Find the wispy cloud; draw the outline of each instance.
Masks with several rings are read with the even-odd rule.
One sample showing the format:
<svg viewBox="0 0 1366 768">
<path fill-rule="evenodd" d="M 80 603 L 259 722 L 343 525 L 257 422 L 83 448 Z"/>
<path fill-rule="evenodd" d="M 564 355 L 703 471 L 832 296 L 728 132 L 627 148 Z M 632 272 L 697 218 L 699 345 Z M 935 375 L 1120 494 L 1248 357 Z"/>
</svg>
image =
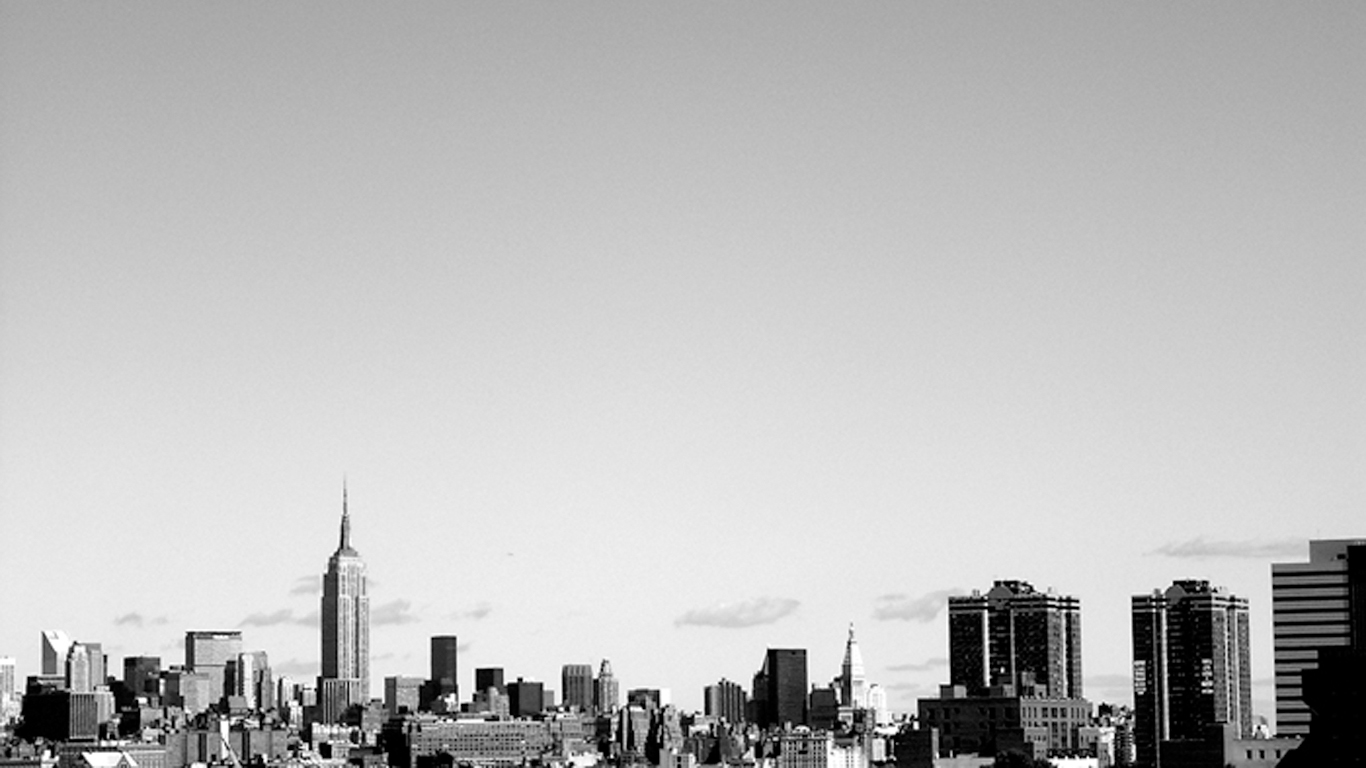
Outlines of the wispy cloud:
<svg viewBox="0 0 1366 768">
<path fill-rule="evenodd" d="M 289 595 L 316 595 L 321 592 L 319 576 L 314 575 L 310 575 L 297 578 L 295 585 L 289 591 Z"/>
<path fill-rule="evenodd" d="M 420 618 L 412 613 L 410 601 L 399 599 L 372 608 L 370 614 L 371 626 L 386 625 L 400 625 L 418 622 Z"/>
<path fill-rule="evenodd" d="M 946 589 L 931 592 L 920 596 L 913 596 L 902 593 L 886 594 L 877 598 L 877 602 L 872 615 L 875 620 L 895 620 L 914 621 L 925 623 L 934 620 L 944 608 L 950 596 L 964 593 L 961 589 Z"/>
<path fill-rule="evenodd" d="M 1303 555 L 1306 551 L 1304 539 L 1285 539 L 1240 541 L 1197 538 L 1167 543 L 1149 552 L 1148 554 L 1175 558 L 1192 559 L 1230 558 L 1265 559 Z"/>
<path fill-rule="evenodd" d="M 800 605 L 799 601 L 789 598 L 759 597 L 747 601 L 728 603 L 723 602 L 712 606 L 690 610 L 675 620 L 675 626 L 703 626 L 729 628 L 741 628 L 775 623 L 794 612 Z"/>
<path fill-rule="evenodd" d="M 152 617 L 148 618 L 137 612 L 130 612 L 115 618 L 114 623 L 117 626 L 129 626 L 140 628 L 149 625 L 164 625 L 168 623 L 168 619 L 164 616 Z"/>
<path fill-rule="evenodd" d="M 489 603 L 481 602 L 475 606 L 466 610 L 457 611 L 449 615 L 451 619 L 468 619 L 477 621 L 485 618 L 492 613 L 493 608 Z"/>
<path fill-rule="evenodd" d="M 285 608 L 269 613 L 259 612 L 248 615 L 238 625 L 244 627 L 250 626 L 261 627 L 284 625 L 294 625 L 316 627 L 319 623 L 319 615 L 317 611 L 313 611 L 306 614 L 296 615 L 293 609 Z"/>
<path fill-rule="evenodd" d="M 887 670 L 893 672 L 921 672 L 942 669 L 947 667 L 949 660 L 945 657 L 932 657 L 922 662 L 914 662 L 892 665 L 886 667 Z"/>
<path fill-rule="evenodd" d="M 286 661 L 272 663 L 271 667 L 273 674 L 302 677 L 309 677 L 317 674 L 319 667 L 318 661 L 291 659 Z"/>
</svg>

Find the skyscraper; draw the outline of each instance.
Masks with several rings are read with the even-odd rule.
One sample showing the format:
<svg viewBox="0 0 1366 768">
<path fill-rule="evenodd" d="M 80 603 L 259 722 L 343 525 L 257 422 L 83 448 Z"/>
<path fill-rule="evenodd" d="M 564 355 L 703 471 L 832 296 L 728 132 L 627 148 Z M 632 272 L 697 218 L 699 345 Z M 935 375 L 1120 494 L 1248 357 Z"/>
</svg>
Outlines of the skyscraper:
<svg viewBox="0 0 1366 768">
<path fill-rule="evenodd" d="M 753 688 L 756 720 L 760 728 L 804 725 L 807 719 L 806 709 L 808 685 L 806 649 L 769 649 L 766 653 L 761 670 L 755 675 Z"/>
<path fill-rule="evenodd" d="M 982 694 L 990 685 L 1005 684 L 1020 686 L 1030 683 L 1040 686 L 1048 696 L 1080 699 L 1083 695 L 1081 663 L 1080 607 L 1077 598 L 1048 592 L 1037 592 L 1027 581 L 994 581 L 993 587 L 986 595 L 974 590 L 973 595 L 949 597 L 950 651 L 950 684 L 965 686 L 970 695 Z"/>
<path fill-rule="evenodd" d="M 208 680 L 208 705 L 216 705 L 231 686 L 228 677 L 228 668 L 242 651 L 242 632 L 234 630 L 226 631 L 187 631 L 185 641 L 185 667 L 188 672 L 205 674 Z"/>
<path fill-rule="evenodd" d="M 704 687 L 704 711 L 706 715 L 715 717 L 731 724 L 744 723 L 747 718 L 748 698 L 742 686 L 723 677 L 717 684 Z"/>
<path fill-rule="evenodd" d="M 329 560 L 323 580 L 323 594 L 321 598 L 321 634 L 322 668 L 318 684 L 319 716 L 324 722 L 336 722 L 352 704 L 364 704 L 369 698 L 369 604 L 366 586 L 366 567 L 358 552 L 351 545 L 351 527 L 346 489 L 344 485 L 339 545 Z"/>
<path fill-rule="evenodd" d="M 590 664 L 567 664 L 562 666 L 562 689 L 563 703 L 566 707 L 573 708 L 583 712 L 592 711 L 594 704 L 593 670 Z"/>
<path fill-rule="evenodd" d="M 840 676 L 840 704 L 845 707 L 861 708 L 866 707 L 866 682 L 863 661 L 851 622 Z"/>
<path fill-rule="evenodd" d="M 1303 698 L 1302 673 L 1318 668 L 1320 653 L 1333 649 L 1366 650 L 1366 539 L 1347 540 L 1310 540 L 1308 563 L 1273 563 L 1271 572 L 1277 731 L 1281 736 L 1305 736 L 1309 734 L 1311 716 Z"/>
<path fill-rule="evenodd" d="M 459 643 L 457 635 L 433 636 L 430 640 L 430 698 L 436 698 L 447 695 L 458 695 L 458 667 Z"/>
<path fill-rule="evenodd" d="M 1232 724 L 1237 738 L 1250 738 L 1252 729 L 1249 622 L 1247 602 L 1206 581 L 1186 580 L 1174 582 L 1167 590 L 1132 597 L 1132 635 L 1135 708 L 1135 743 L 1139 765 L 1155 768 L 1162 765 L 1161 741 L 1203 738 L 1209 725 Z"/>
<path fill-rule="evenodd" d="M 65 666 L 69 650 L 72 642 L 69 636 L 62 630 L 46 630 L 41 633 L 42 644 L 41 649 L 41 673 L 48 676 L 65 674 Z"/>
<path fill-rule="evenodd" d="M 11 657 L 0 657 L 0 723 L 18 713 L 20 698 L 18 694 L 15 659 Z"/>
<path fill-rule="evenodd" d="M 600 665 L 599 673 L 594 683 L 594 705 L 598 714 L 611 714 L 617 710 L 619 703 L 619 685 L 613 674 L 609 660 L 603 659 Z"/>
</svg>

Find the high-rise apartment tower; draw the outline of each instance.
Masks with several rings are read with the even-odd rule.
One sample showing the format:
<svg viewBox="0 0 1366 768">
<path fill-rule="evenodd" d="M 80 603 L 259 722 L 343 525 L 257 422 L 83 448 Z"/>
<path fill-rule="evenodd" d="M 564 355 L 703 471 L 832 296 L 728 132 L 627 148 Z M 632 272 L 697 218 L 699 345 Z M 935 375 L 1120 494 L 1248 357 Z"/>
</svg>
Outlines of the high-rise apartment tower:
<svg viewBox="0 0 1366 768">
<path fill-rule="evenodd" d="M 970 695 L 982 694 L 991 685 L 1007 684 L 1019 687 L 1032 683 L 1052 697 L 1078 699 L 1083 697 L 1081 661 L 1081 629 L 1079 601 L 1074 597 L 1036 591 L 1027 581 L 994 581 L 993 588 L 984 595 L 975 590 L 971 596 L 949 597 L 950 661 L 950 684 L 965 686 Z"/>
<path fill-rule="evenodd" d="M 1135 743 L 1139 765 L 1154 768 L 1163 766 L 1161 743 L 1166 740 L 1201 739 L 1211 724 L 1232 724 L 1237 738 L 1251 738 L 1252 726 L 1249 623 L 1247 602 L 1205 581 L 1181 580 L 1162 591 L 1132 597 L 1133 680 L 1135 703 Z"/>
</svg>

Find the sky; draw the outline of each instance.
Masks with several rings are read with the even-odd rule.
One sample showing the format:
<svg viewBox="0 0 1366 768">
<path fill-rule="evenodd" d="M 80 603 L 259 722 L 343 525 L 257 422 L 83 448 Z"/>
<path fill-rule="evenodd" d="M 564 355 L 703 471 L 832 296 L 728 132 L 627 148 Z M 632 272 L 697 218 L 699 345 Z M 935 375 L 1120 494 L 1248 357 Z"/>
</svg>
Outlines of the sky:
<svg viewBox="0 0 1366 768">
<path fill-rule="evenodd" d="M 471 3 L 10 3 L 0 4 L 0 585 L 0 654 L 37 673 L 40 630 L 62 629 L 119 657 L 151 654 L 181 664 L 185 630 L 235 629 L 296 680 L 317 675 L 319 578 L 336 543 L 345 476 L 356 545 L 371 573 L 373 691 L 385 675 L 426 675 L 430 635 L 459 635 L 463 689 L 482 665 L 558 687 L 561 664 L 610 661 L 623 687 L 665 687 L 687 709 L 721 676 L 748 685 L 768 647 L 806 647 L 813 684 L 837 676 L 848 624 L 855 624 L 869 675 L 903 712 L 948 680 L 946 597 L 1015 578 L 1080 598 L 1087 698 L 1130 700 L 1129 599 L 1185 578 L 1208 579 L 1251 601 L 1255 708 L 1272 718 L 1269 563 L 1307 559 L 1308 539 L 1366 536 L 1366 131 L 1366 9 L 1359 3 Z"/>
</svg>

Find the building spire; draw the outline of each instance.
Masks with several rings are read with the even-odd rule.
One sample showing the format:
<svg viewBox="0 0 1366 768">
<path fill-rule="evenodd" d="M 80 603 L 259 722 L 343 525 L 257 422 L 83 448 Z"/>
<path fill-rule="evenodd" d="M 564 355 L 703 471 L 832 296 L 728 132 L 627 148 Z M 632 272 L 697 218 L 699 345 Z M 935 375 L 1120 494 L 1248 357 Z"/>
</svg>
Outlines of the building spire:
<svg viewBox="0 0 1366 768">
<path fill-rule="evenodd" d="M 340 537 L 339 550 L 344 551 L 350 549 L 350 522 L 348 506 L 346 478 L 344 474 L 343 481 L 343 506 L 340 533 Z"/>
</svg>

